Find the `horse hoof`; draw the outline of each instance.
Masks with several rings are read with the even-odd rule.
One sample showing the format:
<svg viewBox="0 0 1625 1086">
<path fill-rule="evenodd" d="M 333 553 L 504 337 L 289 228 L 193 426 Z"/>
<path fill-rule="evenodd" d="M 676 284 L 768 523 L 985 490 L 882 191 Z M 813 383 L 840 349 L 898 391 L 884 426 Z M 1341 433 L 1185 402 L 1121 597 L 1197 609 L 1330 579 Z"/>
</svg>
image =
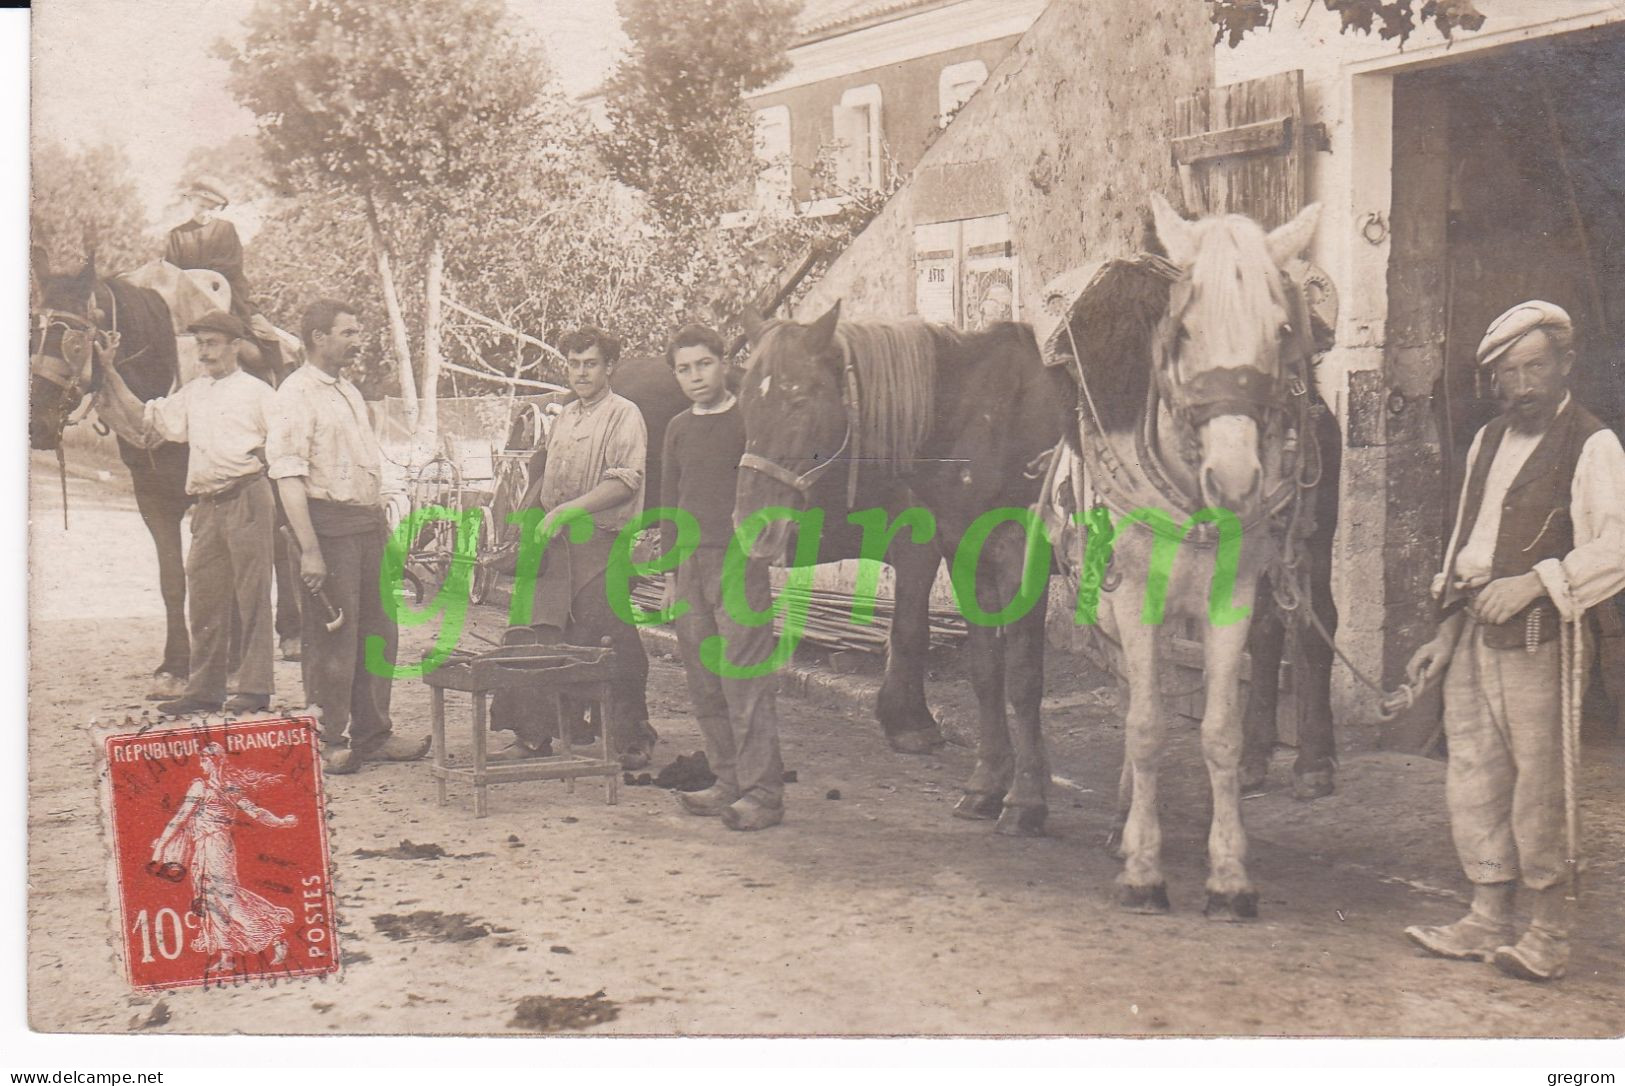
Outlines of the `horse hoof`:
<svg viewBox="0 0 1625 1086">
<path fill-rule="evenodd" d="M 1246 891 L 1233 894 L 1226 894 L 1209 891 L 1203 913 L 1208 919 L 1221 922 L 1238 922 L 1254 920 L 1258 915 L 1258 894 L 1253 891 Z"/>
<path fill-rule="evenodd" d="M 1031 806 L 1005 805 L 999 817 L 996 832 L 1001 835 L 1019 837 L 1040 837 L 1044 835 L 1044 827 L 1047 816 L 1047 807 L 1043 805 Z"/>
<path fill-rule="evenodd" d="M 1119 890 L 1119 905 L 1129 912 L 1151 915 L 1163 915 L 1171 911 L 1165 883 L 1158 883 L 1150 886 L 1136 886 L 1129 884 L 1121 884 Z"/>
<path fill-rule="evenodd" d="M 1002 797 L 987 793 L 966 792 L 952 810 L 954 817 L 970 820 L 990 820 L 1000 818 L 1003 807 Z"/>
<path fill-rule="evenodd" d="M 945 744 L 946 740 L 937 728 L 933 727 L 887 734 L 887 740 L 892 749 L 899 753 L 919 755 L 930 754 Z"/>
<path fill-rule="evenodd" d="M 1299 800 L 1311 800 L 1331 795 L 1335 790 L 1334 773 L 1328 769 L 1294 775 L 1293 796 Z"/>
</svg>

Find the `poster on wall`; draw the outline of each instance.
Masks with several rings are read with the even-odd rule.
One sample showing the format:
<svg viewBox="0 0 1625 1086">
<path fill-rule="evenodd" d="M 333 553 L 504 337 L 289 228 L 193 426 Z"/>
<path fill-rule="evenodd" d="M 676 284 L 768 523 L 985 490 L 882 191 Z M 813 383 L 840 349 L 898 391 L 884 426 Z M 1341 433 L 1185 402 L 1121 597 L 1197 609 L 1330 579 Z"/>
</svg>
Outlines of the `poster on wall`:
<svg viewBox="0 0 1625 1086">
<path fill-rule="evenodd" d="M 961 245 L 963 254 L 961 327 L 968 330 L 980 329 L 1000 321 L 1020 320 L 1018 266 L 1010 239 L 1008 215 L 998 215 L 964 221 L 961 225 Z"/>
<path fill-rule="evenodd" d="M 958 279 L 958 223 L 940 223 L 920 226 L 915 229 L 915 258 L 916 272 L 915 313 L 924 320 L 954 325 L 958 323 L 958 301 L 956 294 Z"/>
<path fill-rule="evenodd" d="M 920 225 L 914 230 L 916 278 L 915 313 L 925 320 L 948 324 L 963 330 L 979 330 L 997 321 L 1020 320 L 1018 263 L 1010 239 L 1008 215 L 1001 215 Z"/>
</svg>

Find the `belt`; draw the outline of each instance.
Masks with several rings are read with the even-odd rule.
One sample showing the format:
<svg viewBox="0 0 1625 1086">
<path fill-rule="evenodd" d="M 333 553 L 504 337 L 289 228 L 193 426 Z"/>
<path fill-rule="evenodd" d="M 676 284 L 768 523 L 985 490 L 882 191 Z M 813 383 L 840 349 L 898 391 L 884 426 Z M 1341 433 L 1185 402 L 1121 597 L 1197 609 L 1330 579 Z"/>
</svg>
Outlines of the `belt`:
<svg viewBox="0 0 1625 1086">
<path fill-rule="evenodd" d="M 229 483 L 215 491 L 194 496 L 197 502 L 219 502 L 236 496 L 258 481 L 266 478 L 266 472 L 262 470 L 249 475 L 241 477 Z"/>
</svg>

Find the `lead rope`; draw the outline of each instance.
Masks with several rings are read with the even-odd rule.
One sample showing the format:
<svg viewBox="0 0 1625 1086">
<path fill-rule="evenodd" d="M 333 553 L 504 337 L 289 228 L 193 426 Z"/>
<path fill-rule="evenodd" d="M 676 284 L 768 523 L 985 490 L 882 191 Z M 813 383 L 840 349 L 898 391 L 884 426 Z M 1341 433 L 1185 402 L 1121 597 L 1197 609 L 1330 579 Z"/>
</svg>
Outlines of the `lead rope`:
<svg viewBox="0 0 1625 1086">
<path fill-rule="evenodd" d="M 65 456 L 62 443 L 59 439 L 56 449 L 56 457 L 59 469 L 62 495 L 63 520 L 64 530 L 68 530 L 69 526 L 68 501 L 68 490 L 65 466 Z"/>
</svg>

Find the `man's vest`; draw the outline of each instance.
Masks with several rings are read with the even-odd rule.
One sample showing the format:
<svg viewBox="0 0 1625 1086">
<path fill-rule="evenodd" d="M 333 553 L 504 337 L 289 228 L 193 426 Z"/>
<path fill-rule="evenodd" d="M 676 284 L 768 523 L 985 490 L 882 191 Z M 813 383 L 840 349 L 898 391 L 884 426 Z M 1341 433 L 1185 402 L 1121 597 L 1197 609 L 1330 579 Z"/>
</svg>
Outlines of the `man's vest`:
<svg viewBox="0 0 1625 1086">
<path fill-rule="evenodd" d="M 1528 573 L 1542 560 L 1565 557 L 1574 547 L 1574 527 L 1570 511 L 1572 482 L 1581 451 L 1590 436 L 1604 425 L 1571 398 L 1529 456 L 1505 494 L 1490 576 L 1491 581 Z M 1504 623 L 1483 628 L 1486 646 L 1509 649 L 1547 641 L 1557 635 L 1559 617 L 1555 605 L 1544 595 Z M 1469 540 L 1483 502 L 1487 478 L 1508 426 L 1504 414 L 1485 425 L 1477 456 L 1468 479 L 1457 550 Z M 1446 590 L 1454 579 L 1455 551 L 1446 564 Z"/>
</svg>

